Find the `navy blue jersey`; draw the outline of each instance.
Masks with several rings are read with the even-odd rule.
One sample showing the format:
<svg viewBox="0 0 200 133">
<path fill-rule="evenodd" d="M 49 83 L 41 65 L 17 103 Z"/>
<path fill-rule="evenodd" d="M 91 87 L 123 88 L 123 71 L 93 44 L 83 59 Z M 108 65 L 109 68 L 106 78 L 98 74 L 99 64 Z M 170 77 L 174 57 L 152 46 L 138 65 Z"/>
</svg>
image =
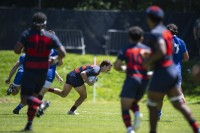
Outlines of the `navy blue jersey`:
<svg viewBox="0 0 200 133">
<path fill-rule="evenodd" d="M 28 29 L 23 32 L 21 37 L 19 41 L 24 47 L 24 48 L 26 55 L 24 63 L 24 69 L 35 70 L 47 70 L 49 67 L 49 62 L 48 62 L 50 51 L 52 48 L 56 49 L 62 45 L 57 36 L 45 30 L 40 31 L 38 30 L 32 29 Z"/>
<path fill-rule="evenodd" d="M 122 61 L 125 61 L 126 62 L 127 70 L 126 69 L 127 76 L 132 77 L 132 76 L 136 76 L 140 78 L 147 79 L 147 68 L 143 67 L 143 63 L 142 65 L 143 59 L 140 53 L 142 49 L 149 49 L 149 47 L 148 47 L 143 44 L 139 43 L 140 44 L 136 44 L 130 45 L 126 47 L 121 51 L 120 52 L 118 55 L 118 59 Z"/>
<path fill-rule="evenodd" d="M 183 58 L 183 54 L 187 52 L 187 50 L 186 45 L 184 41 L 178 37 L 174 35 L 173 38 L 174 52 L 173 56 L 174 62 L 179 72 L 181 72 L 181 63 Z"/>
<path fill-rule="evenodd" d="M 151 46 L 152 54 L 154 53 L 156 48 L 155 49 L 155 44 L 158 43 L 159 39 L 164 39 L 166 47 L 167 52 L 166 53 L 161 59 L 155 62 L 154 63 L 155 67 L 167 67 L 173 65 L 173 51 L 172 36 L 171 32 L 169 30 L 168 31 L 164 25 L 159 25 L 157 26 L 153 29 L 151 30 L 150 34 L 146 34 L 145 39 L 146 39 L 146 43 L 147 43 L 150 48 Z"/>
<path fill-rule="evenodd" d="M 20 64 L 19 69 L 18 67 L 18 72 L 23 72 L 24 70 L 23 65 L 25 57 L 25 54 L 22 54 L 19 58 L 18 60 Z"/>
<path fill-rule="evenodd" d="M 85 65 L 83 66 L 82 66 L 78 68 L 77 68 L 73 71 L 78 75 L 80 75 L 81 72 L 86 71 L 87 77 L 92 76 L 98 76 L 100 72 L 100 67 L 96 65 Z"/>
</svg>

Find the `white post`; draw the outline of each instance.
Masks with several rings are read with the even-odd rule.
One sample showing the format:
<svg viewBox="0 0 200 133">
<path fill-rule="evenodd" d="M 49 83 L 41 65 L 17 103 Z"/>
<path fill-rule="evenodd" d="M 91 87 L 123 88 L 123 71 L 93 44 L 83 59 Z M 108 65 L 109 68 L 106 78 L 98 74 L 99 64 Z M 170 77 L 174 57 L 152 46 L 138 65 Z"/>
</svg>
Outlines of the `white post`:
<svg viewBox="0 0 200 133">
<path fill-rule="evenodd" d="M 96 83 L 94 83 L 93 88 L 93 103 L 97 102 L 96 101 Z M 96 65 L 96 55 L 94 58 L 94 65 Z"/>
</svg>

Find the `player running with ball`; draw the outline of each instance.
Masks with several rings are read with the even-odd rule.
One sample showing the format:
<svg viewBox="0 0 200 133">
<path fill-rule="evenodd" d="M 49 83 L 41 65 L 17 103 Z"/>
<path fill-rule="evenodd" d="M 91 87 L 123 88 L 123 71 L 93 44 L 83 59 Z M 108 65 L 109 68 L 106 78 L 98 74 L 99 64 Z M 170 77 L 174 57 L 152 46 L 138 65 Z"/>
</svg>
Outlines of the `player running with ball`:
<svg viewBox="0 0 200 133">
<path fill-rule="evenodd" d="M 128 34 L 131 45 L 128 46 L 123 49 L 119 54 L 114 64 L 114 68 L 118 71 L 122 71 L 126 72 L 126 78 L 120 95 L 121 99 L 121 104 L 122 118 L 127 129 L 127 133 L 135 133 L 135 132 L 140 126 L 140 115 L 138 102 L 143 96 L 145 92 L 148 81 L 147 69 L 143 66 L 143 57 L 140 55 L 145 51 L 151 51 L 148 47 L 141 43 L 143 39 L 143 31 L 140 27 L 136 26 L 130 28 Z M 133 111 L 134 115 L 134 120 L 133 127 L 132 129 L 131 118 L 129 111 L 129 110 Z M 126 67 L 122 65 L 124 60 L 126 63 Z"/>
<path fill-rule="evenodd" d="M 87 97 L 86 87 L 84 83 L 84 82 L 88 84 L 89 86 L 93 85 L 96 81 L 95 80 L 91 81 L 89 81 L 88 77 L 93 76 L 98 76 L 101 72 L 105 72 L 105 73 L 109 72 L 112 66 L 112 65 L 109 60 L 105 60 L 101 62 L 100 66 L 96 65 L 88 65 L 82 66 L 78 68 L 75 69 L 67 74 L 66 78 L 66 82 L 63 87 L 63 90 L 62 90 L 55 88 L 49 88 L 49 91 L 54 93 L 64 98 L 65 97 L 68 95 L 72 88 L 73 86 L 80 96 L 76 101 L 69 111 L 68 112 L 69 115 L 75 115 L 77 114 L 75 111 L 82 103 Z"/>
</svg>

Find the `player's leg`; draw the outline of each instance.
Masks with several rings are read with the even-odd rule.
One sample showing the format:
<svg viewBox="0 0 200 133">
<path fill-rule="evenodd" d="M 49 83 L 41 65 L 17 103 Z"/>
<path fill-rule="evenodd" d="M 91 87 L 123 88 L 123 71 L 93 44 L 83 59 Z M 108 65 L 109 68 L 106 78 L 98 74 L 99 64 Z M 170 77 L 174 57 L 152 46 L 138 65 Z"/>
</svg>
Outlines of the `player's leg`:
<svg viewBox="0 0 200 133">
<path fill-rule="evenodd" d="M 148 91 L 148 96 L 147 105 L 149 110 L 150 126 L 150 133 L 156 133 L 157 124 L 158 118 L 157 111 L 158 113 L 158 107 L 160 103 L 160 101 L 161 103 L 165 94 L 163 93 L 152 91 Z"/>
<path fill-rule="evenodd" d="M 52 83 L 51 81 L 46 80 L 44 84 L 42 89 L 40 91 L 38 95 L 38 97 L 41 101 L 42 100 L 45 94 L 48 90 Z"/>
<path fill-rule="evenodd" d="M 32 95 L 35 93 L 38 94 L 44 84 L 46 77 L 46 72 L 39 72 L 25 71 L 24 74 L 22 82 L 22 88 L 21 92 L 22 98 L 25 97 L 27 101 L 28 109 L 27 113 L 28 119 L 27 123 L 24 129 L 25 131 L 29 131 L 32 130 L 32 122 L 35 116 L 37 110 L 39 109 L 40 113 L 41 116 L 44 111 L 49 105 L 49 103 L 47 102 L 41 103 L 43 102 L 36 97 Z"/>
<path fill-rule="evenodd" d="M 191 126 L 194 132 L 194 133 L 198 133 L 198 129 L 200 133 L 198 122 L 197 124 L 197 122 L 192 115 L 192 114 L 189 108 L 186 104 L 182 102 L 182 96 L 181 96 L 178 88 L 173 88 L 169 90 L 167 94 L 169 98 L 169 99 L 175 108 L 180 111 L 189 123 Z"/>
<path fill-rule="evenodd" d="M 80 106 L 87 97 L 87 94 L 85 84 L 82 85 L 78 87 L 75 87 L 75 89 L 78 93 L 79 94 L 79 98 L 76 100 L 74 104 L 68 112 L 68 114 L 74 114 L 75 110 Z"/>
<path fill-rule="evenodd" d="M 61 90 L 57 88 L 49 88 L 49 90 L 48 91 L 58 95 L 64 98 L 65 97 L 69 94 L 72 88 L 73 87 L 69 84 L 65 83 L 63 87 L 63 90 Z"/>
<path fill-rule="evenodd" d="M 134 133 L 131 122 L 131 116 L 129 110 L 131 109 L 132 105 L 135 101 L 135 100 L 131 98 L 127 98 L 123 97 L 121 99 L 121 107 L 122 117 L 124 124 L 127 129 L 127 133 Z"/>
</svg>

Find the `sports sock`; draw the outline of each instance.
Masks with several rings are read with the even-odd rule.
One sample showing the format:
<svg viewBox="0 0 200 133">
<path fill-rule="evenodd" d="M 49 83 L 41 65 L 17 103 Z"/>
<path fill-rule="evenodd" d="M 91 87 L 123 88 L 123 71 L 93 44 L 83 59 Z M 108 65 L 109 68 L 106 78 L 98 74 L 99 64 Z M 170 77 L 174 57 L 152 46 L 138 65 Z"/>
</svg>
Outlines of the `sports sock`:
<svg viewBox="0 0 200 133">
<path fill-rule="evenodd" d="M 17 104 L 17 107 L 14 109 L 20 111 L 24 106 L 21 102 L 18 106 Z"/>
<path fill-rule="evenodd" d="M 78 108 L 76 106 L 71 106 L 73 107 L 69 110 L 73 112 Z"/>
<path fill-rule="evenodd" d="M 198 133 L 199 126 L 196 120 L 192 119 L 194 120 L 192 120 L 189 122 L 192 127 L 192 128 L 194 132 L 194 133 Z"/>
<path fill-rule="evenodd" d="M 43 96 L 42 95 L 38 95 L 38 99 L 41 100 L 43 99 Z"/>
<path fill-rule="evenodd" d="M 127 128 L 131 126 L 131 118 L 129 112 L 129 110 L 123 110 L 122 113 L 122 118 L 124 123 L 126 127 Z"/>
<path fill-rule="evenodd" d="M 150 131 L 150 133 L 156 133 L 156 131 Z"/>
<path fill-rule="evenodd" d="M 48 91 L 50 92 L 54 92 L 54 88 L 49 88 Z"/>
<path fill-rule="evenodd" d="M 131 109 L 133 112 L 134 113 L 139 112 L 139 107 L 137 103 L 133 103 Z"/>
<path fill-rule="evenodd" d="M 30 96 L 27 101 L 28 107 L 28 113 L 27 111 L 28 118 L 28 122 L 31 123 L 32 123 L 33 120 L 35 116 L 36 111 L 38 106 L 42 103 L 41 100 L 38 99 L 38 98 L 31 96 Z"/>
</svg>

